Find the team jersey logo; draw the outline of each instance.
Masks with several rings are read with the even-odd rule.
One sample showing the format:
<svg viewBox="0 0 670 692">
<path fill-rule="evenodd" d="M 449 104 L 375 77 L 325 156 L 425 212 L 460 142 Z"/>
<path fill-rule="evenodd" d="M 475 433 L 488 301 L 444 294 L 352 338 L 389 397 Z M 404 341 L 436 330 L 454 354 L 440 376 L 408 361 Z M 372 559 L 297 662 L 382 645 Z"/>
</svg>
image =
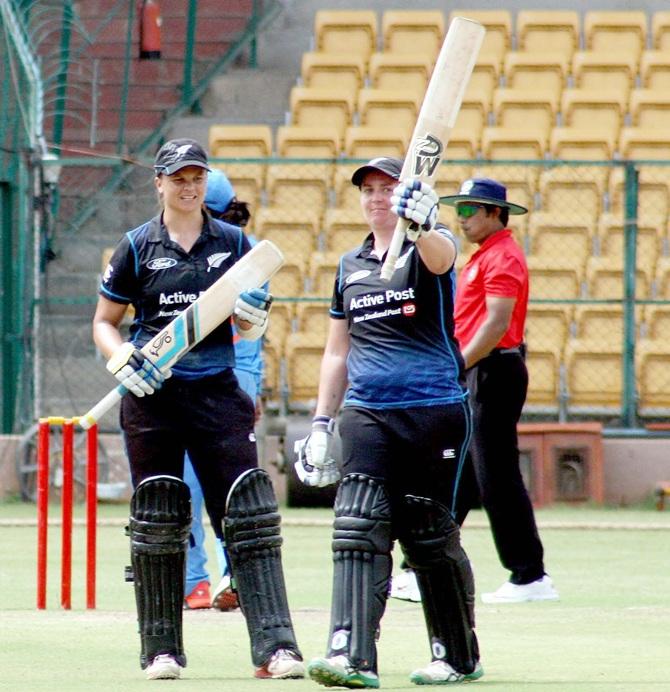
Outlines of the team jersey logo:
<svg viewBox="0 0 670 692">
<path fill-rule="evenodd" d="M 113 268 L 111 264 L 107 264 L 103 276 L 103 280 L 102 278 L 103 283 L 106 283 L 110 280 L 113 273 Z"/>
<path fill-rule="evenodd" d="M 395 269 L 399 269 L 405 266 L 410 257 L 414 250 L 414 244 L 413 244 L 407 251 L 404 255 L 400 256 L 396 262 Z"/>
<path fill-rule="evenodd" d="M 416 305 L 413 303 L 408 303 L 402 306 L 402 314 L 407 317 L 411 317 L 415 315 L 416 311 Z"/>
<path fill-rule="evenodd" d="M 225 252 L 221 253 L 215 253 L 207 257 L 208 268 L 208 272 L 215 268 L 219 268 L 226 259 L 231 256 L 231 252 Z"/>
<path fill-rule="evenodd" d="M 348 276 L 345 280 L 345 284 L 348 285 L 355 282 L 368 277 L 372 272 L 368 270 L 361 270 L 353 273 Z"/>
<path fill-rule="evenodd" d="M 479 268 L 478 269 L 478 264 L 474 264 L 468 271 L 467 274 L 467 280 L 470 282 L 474 281 L 478 274 Z"/>
<path fill-rule="evenodd" d="M 173 267 L 177 264 L 177 260 L 173 258 L 164 257 L 160 258 L 151 259 L 147 264 L 148 269 L 153 270 L 160 270 L 167 269 Z"/>
</svg>

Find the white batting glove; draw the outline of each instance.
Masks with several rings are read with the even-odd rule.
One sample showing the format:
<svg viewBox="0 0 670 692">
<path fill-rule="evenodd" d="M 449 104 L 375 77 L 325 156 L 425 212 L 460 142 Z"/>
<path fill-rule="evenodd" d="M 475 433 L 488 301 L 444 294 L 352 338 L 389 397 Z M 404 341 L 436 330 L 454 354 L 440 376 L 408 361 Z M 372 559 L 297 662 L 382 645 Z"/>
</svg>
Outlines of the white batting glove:
<svg viewBox="0 0 670 692">
<path fill-rule="evenodd" d="M 410 225 L 406 232 L 407 237 L 413 242 L 419 239 L 423 233 L 430 231 L 436 224 L 439 202 L 439 197 L 433 188 L 428 184 L 415 179 L 406 179 L 395 187 L 391 199 L 392 211 L 400 217 L 410 221 Z"/>
<path fill-rule="evenodd" d="M 125 388 L 136 396 L 141 397 L 152 394 L 161 387 L 165 379 L 171 376 L 171 370 L 161 371 L 155 364 L 130 342 L 123 342 L 113 353 L 106 365 L 107 370 L 112 373 Z"/>
<path fill-rule="evenodd" d="M 255 288 L 249 291 L 245 291 L 240 294 L 235 303 L 234 314 L 239 333 L 242 338 L 252 340 L 260 338 L 264 333 L 268 324 L 268 316 L 271 306 L 273 298 L 271 294 L 261 288 Z M 243 329 L 238 322 L 243 321 L 252 324 L 251 328 Z"/>
<path fill-rule="evenodd" d="M 312 432 L 305 438 L 295 441 L 294 450 L 299 457 L 294 465 L 297 475 L 303 484 L 314 487 L 323 487 L 337 482 L 341 477 L 335 461 L 330 452 L 334 427 L 334 420 L 327 416 L 316 416 L 312 423 Z"/>
</svg>

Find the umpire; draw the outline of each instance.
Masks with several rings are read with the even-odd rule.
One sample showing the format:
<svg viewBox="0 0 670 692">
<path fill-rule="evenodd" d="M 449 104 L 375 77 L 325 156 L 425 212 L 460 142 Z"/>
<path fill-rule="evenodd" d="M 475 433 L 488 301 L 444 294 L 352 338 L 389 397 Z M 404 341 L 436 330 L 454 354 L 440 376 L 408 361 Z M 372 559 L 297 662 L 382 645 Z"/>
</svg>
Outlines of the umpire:
<svg viewBox="0 0 670 692">
<path fill-rule="evenodd" d="M 505 186 L 487 177 L 465 180 L 458 194 L 441 198 L 441 202 L 455 207 L 460 225 L 467 240 L 479 246 L 462 269 L 457 286 L 455 313 L 455 332 L 464 358 L 474 426 L 470 454 L 482 503 L 488 515 L 496 547 L 503 566 L 511 572 L 510 579 L 494 592 L 481 594 L 484 603 L 507 603 L 558 599 L 558 594 L 544 569 L 543 548 L 537 529 L 532 505 L 520 472 L 517 427 L 527 394 L 528 378 L 523 340 L 529 291 L 528 270 L 524 255 L 507 226 L 510 214 L 519 215 L 527 213 L 527 208 L 507 201 Z M 467 514 L 469 507 L 464 507 L 458 512 L 461 522 Z"/>
</svg>

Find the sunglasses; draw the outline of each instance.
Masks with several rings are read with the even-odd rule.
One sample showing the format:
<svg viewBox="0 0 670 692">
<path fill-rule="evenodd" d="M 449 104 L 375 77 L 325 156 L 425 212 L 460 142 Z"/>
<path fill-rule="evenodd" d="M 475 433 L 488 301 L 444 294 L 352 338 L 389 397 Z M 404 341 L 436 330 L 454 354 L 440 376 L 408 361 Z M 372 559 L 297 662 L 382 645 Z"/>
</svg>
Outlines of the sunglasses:
<svg viewBox="0 0 670 692">
<path fill-rule="evenodd" d="M 456 209 L 458 216 L 464 218 L 469 218 L 473 216 L 477 213 L 479 209 L 484 208 L 484 205 L 478 204 L 459 204 Z"/>
</svg>

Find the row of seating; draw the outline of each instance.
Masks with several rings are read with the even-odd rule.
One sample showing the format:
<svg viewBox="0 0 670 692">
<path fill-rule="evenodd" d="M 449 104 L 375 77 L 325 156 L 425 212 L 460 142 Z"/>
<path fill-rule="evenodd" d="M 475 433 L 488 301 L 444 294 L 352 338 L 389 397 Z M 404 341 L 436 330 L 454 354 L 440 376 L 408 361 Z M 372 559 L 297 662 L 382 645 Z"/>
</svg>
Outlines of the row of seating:
<svg viewBox="0 0 670 692">
<path fill-rule="evenodd" d="M 503 9 L 485 10 L 465 8 L 452 10 L 447 17 L 449 22 L 456 16 L 468 17 L 481 22 L 487 30 L 482 50 L 483 54 L 502 55 L 511 48 L 532 52 L 556 52 L 569 57 L 582 46 L 589 50 L 640 53 L 649 46 L 661 51 L 670 48 L 670 11 L 658 11 L 650 15 L 642 10 L 623 10 L 615 11 L 587 10 L 582 13 L 570 10 L 520 10 L 514 19 L 511 11 Z M 314 32 L 316 49 L 325 52 L 346 52 L 358 54 L 366 58 L 379 49 L 390 52 L 414 52 L 414 47 L 418 45 L 436 55 L 447 27 L 444 14 L 438 10 L 386 10 L 381 15 L 381 31 L 378 31 L 378 16 L 373 10 L 318 10 L 315 15 Z"/>
</svg>

